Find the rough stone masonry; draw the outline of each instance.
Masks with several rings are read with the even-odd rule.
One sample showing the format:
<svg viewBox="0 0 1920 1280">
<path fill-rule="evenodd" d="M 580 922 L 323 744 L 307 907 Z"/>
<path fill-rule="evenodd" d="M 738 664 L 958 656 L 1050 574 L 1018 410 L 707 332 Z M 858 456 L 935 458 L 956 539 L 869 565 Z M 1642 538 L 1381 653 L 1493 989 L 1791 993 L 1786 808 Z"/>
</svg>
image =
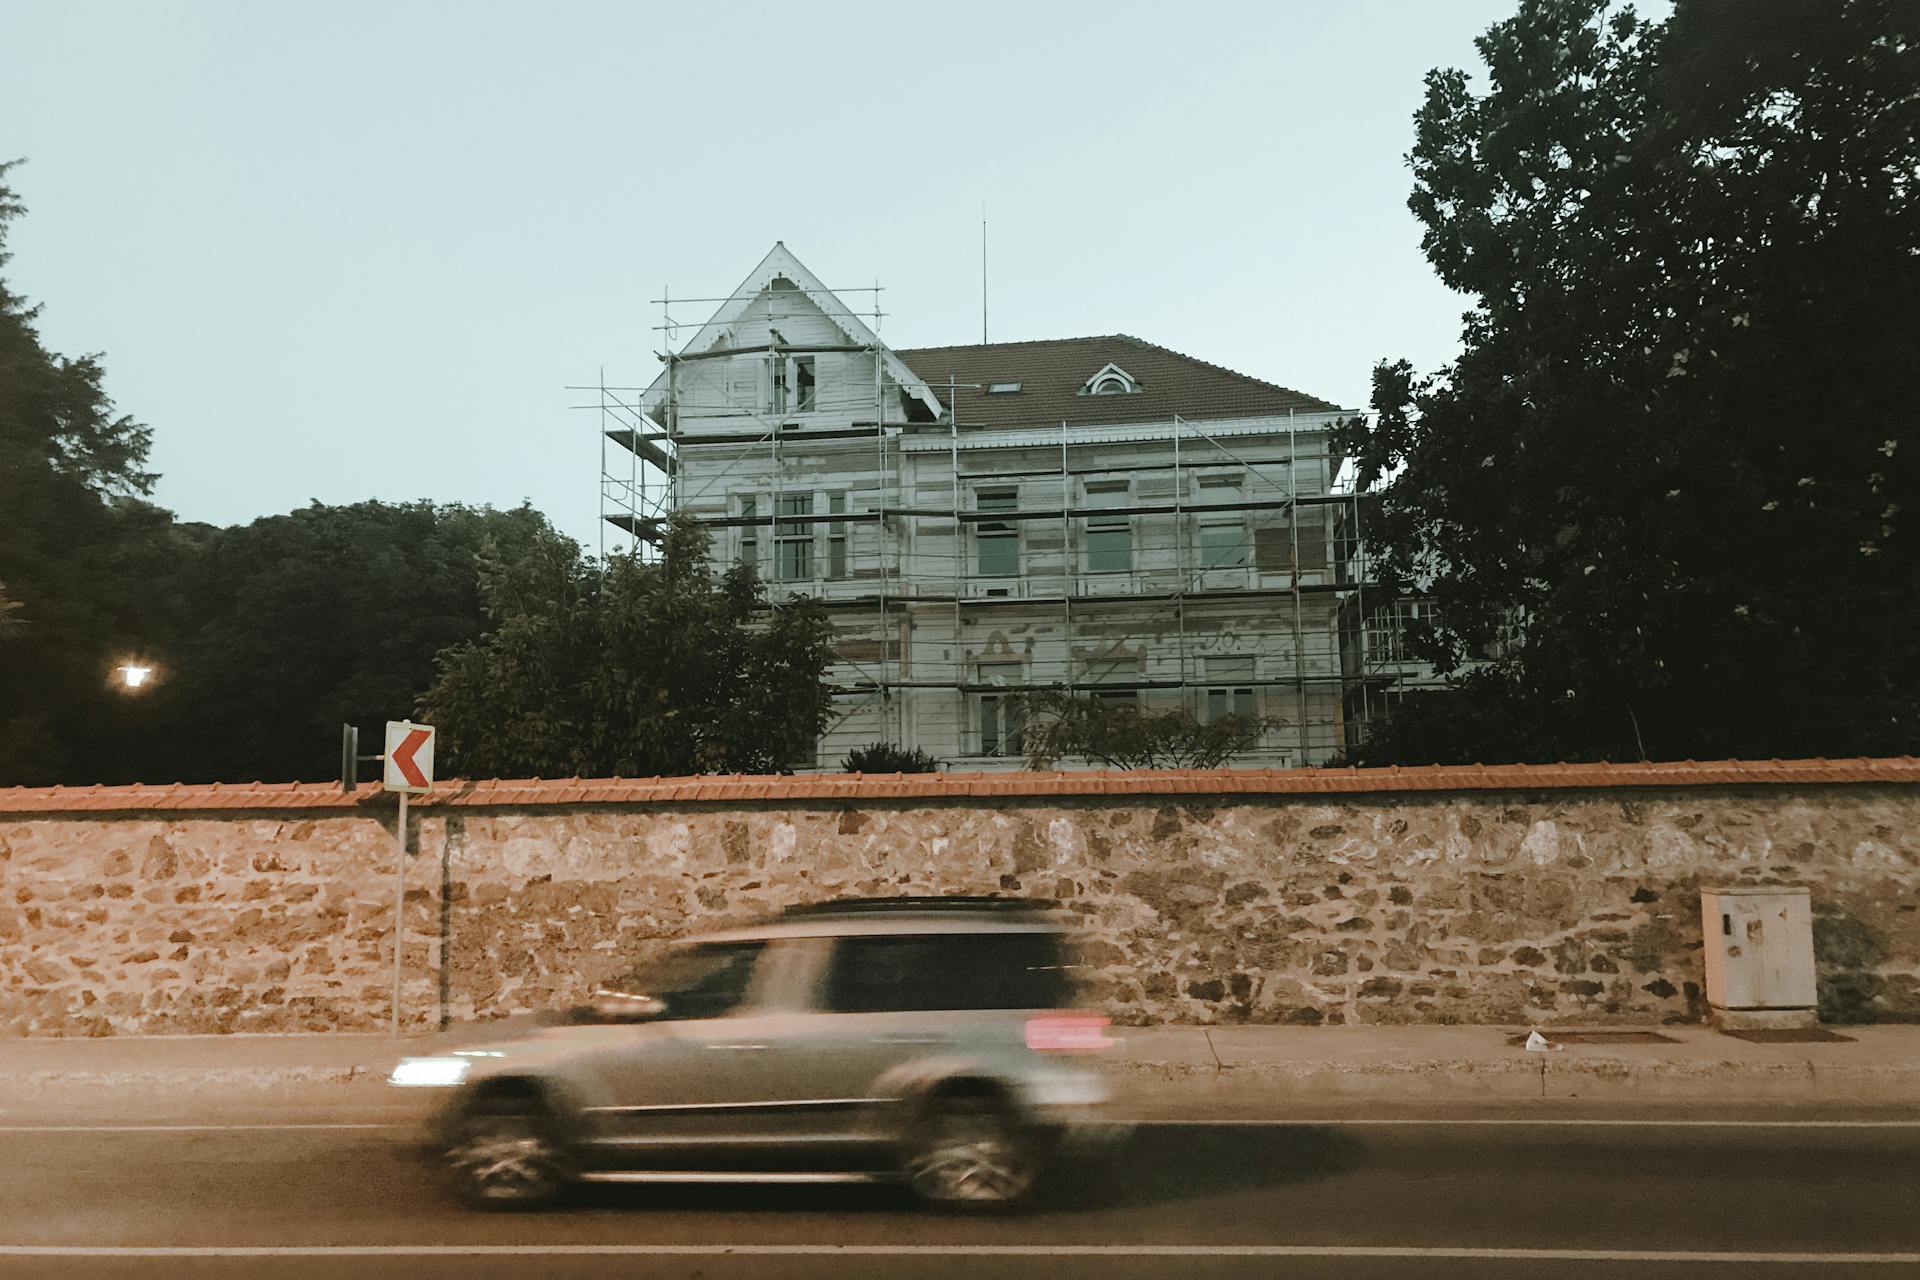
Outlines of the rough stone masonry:
<svg viewBox="0 0 1920 1280">
<path fill-rule="evenodd" d="M 1083 921 L 1097 998 L 1122 1022 L 1653 1024 L 1703 1018 L 1699 889 L 1720 884 L 1781 884 L 1812 888 L 1823 1016 L 1832 1021 L 1920 1019 L 1920 787 L 1785 785 L 1429 794 L 947 797 L 902 800 L 425 806 L 406 874 L 403 1017 L 413 1027 L 567 1004 L 670 939 L 825 896 L 970 892 L 1055 897 Z M 0 1034 L 73 1035 L 381 1028 L 390 1013 L 394 895 L 391 797 L 312 810 L 182 809 L 165 812 L 9 813 L 0 792 Z"/>
</svg>

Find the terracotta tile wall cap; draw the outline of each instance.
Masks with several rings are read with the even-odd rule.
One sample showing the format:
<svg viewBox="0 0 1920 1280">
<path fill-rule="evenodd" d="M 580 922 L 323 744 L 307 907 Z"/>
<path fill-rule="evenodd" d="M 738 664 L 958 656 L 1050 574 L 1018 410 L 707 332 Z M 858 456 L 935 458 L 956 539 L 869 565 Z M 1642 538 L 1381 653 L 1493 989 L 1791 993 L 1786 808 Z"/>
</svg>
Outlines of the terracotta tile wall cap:
<svg viewBox="0 0 1920 1280">
<path fill-rule="evenodd" d="M 449 780 L 413 803 L 427 808 L 709 802 L 819 801 L 1070 796 L 1324 795 L 1499 790 L 1568 790 L 1637 787 L 1920 784 L 1920 757 L 1883 758 L 1395 767 L 1371 769 L 1111 771 L 779 776 L 717 775 L 689 778 L 513 779 Z M 345 795 L 334 783 L 253 783 L 239 784 L 144 784 L 0 789 L 0 814 L 245 810 L 374 811 L 387 801 L 377 783 Z"/>
</svg>

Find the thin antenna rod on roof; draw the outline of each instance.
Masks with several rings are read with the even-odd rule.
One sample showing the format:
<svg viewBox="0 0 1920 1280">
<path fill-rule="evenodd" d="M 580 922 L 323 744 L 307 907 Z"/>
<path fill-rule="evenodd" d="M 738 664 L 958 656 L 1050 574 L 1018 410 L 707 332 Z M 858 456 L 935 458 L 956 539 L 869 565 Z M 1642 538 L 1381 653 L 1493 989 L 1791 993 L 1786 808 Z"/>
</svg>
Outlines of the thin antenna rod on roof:
<svg viewBox="0 0 1920 1280">
<path fill-rule="evenodd" d="M 983 200 L 982 205 L 981 234 L 982 284 L 982 345 L 988 344 L 987 306 L 988 293 L 987 286 L 987 226 L 986 207 Z"/>
</svg>

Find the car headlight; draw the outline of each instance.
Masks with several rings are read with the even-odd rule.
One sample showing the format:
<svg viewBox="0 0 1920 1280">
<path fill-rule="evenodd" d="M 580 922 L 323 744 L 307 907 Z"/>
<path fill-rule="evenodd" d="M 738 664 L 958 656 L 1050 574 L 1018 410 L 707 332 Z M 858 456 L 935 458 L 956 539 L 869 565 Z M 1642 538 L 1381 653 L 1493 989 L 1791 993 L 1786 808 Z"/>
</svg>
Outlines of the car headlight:
<svg viewBox="0 0 1920 1280">
<path fill-rule="evenodd" d="M 461 1083 L 473 1065 L 471 1058 L 454 1056 L 405 1058 L 398 1063 L 389 1076 L 389 1083 L 397 1086 L 420 1087 L 450 1087 Z"/>
</svg>

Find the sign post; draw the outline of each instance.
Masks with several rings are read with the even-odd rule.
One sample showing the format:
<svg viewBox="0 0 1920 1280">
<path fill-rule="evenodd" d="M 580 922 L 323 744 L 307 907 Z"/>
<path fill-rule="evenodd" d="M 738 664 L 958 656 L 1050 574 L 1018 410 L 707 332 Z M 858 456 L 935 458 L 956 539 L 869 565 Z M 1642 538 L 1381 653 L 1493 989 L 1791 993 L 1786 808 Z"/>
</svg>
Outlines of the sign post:
<svg viewBox="0 0 1920 1280">
<path fill-rule="evenodd" d="M 386 790 L 397 792 L 399 797 L 396 857 L 396 907 L 394 925 L 394 979 L 392 1009 L 392 1036 L 399 1037 L 403 960 L 403 937 L 405 870 L 407 854 L 409 797 L 413 794 L 425 794 L 432 790 L 435 731 L 431 726 L 417 725 L 409 721 L 389 722 L 386 727 L 383 783 Z"/>
</svg>

